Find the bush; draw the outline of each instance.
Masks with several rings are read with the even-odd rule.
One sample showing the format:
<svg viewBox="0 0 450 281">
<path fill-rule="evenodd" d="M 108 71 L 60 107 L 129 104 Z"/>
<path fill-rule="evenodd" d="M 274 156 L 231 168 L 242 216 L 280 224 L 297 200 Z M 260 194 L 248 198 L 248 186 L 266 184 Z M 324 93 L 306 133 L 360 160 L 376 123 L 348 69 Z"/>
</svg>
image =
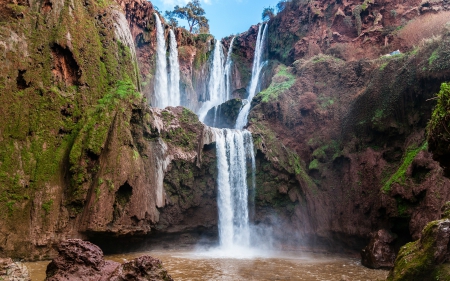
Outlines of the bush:
<svg viewBox="0 0 450 281">
<path fill-rule="evenodd" d="M 440 36 L 444 28 L 446 23 L 450 21 L 450 11 L 447 11 L 436 14 L 426 14 L 411 21 L 406 24 L 403 28 L 399 30 L 397 34 L 400 39 L 409 47 L 418 46 L 426 39 L 434 37 Z"/>
</svg>

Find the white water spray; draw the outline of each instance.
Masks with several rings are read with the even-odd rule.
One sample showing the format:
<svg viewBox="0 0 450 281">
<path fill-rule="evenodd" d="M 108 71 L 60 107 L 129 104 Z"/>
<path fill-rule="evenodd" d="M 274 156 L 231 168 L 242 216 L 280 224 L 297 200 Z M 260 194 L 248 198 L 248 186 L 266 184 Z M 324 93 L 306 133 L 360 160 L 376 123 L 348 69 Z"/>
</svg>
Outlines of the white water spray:
<svg viewBox="0 0 450 281">
<path fill-rule="evenodd" d="M 169 66 L 170 71 L 169 76 L 169 96 L 168 105 L 172 106 L 176 106 L 181 105 L 180 86 L 179 88 L 180 80 L 180 68 L 178 59 L 178 55 L 177 42 L 173 30 L 170 30 L 170 43 Z"/>
<path fill-rule="evenodd" d="M 244 105 L 239 114 L 237 119 L 235 129 L 242 129 L 247 124 L 248 116 L 250 110 L 251 102 L 253 98 L 260 89 L 260 78 L 261 72 L 263 68 L 267 62 L 263 61 L 263 57 L 264 53 L 268 24 L 263 24 L 259 28 L 255 50 L 253 65 L 252 70 L 252 76 L 249 91 L 248 102 Z"/>
<path fill-rule="evenodd" d="M 159 108 L 165 108 L 169 104 L 168 89 L 167 63 L 166 52 L 166 45 L 164 33 L 164 28 L 158 16 L 155 12 L 156 25 L 157 33 L 157 45 L 156 66 L 155 81 L 155 85 L 154 89 L 155 95 L 154 105 Z"/>
<path fill-rule="evenodd" d="M 226 77 L 225 76 L 226 84 L 226 91 L 227 95 L 226 100 L 232 99 L 231 98 L 231 93 L 232 95 L 231 88 L 231 70 L 232 62 L 231 58 L 234 40 L 235 40 L 235 37 L 233 37 L 230 43 L 229 49 L 227 54 L 227 58 L 224 72 Z"/>
<path fill-rule="evenodd" d="M 198 111 L 199 119 L 203 122 L 208 111 L 212 108 L 216 106 L 221 104 L 227 100 L 227 96 L 225 86 L 224 63 L 224 57 L 222 43 L 217 39 L 214 48 L 213 59 L 210 73 L 210 77 L 208 87 L 208 94 L 206 102 L 202 106 Z"/>
<path fill-rule="evenodd" d="M 254 158 L 252 137 L 251 133 L 245 130 L 243 131 L 227 129 L 215 129 L 218 167 L 218 198 L 219 220 L 219 238 L 221 251 L 235 251 L 239 248 L 249 248 L 250 244 L 251 234 L 249 224 L 248 199 L 247 172 L 247 160 L 250 160 L 254 169 Z M 254 175 L 254 170 L 251 174 Z"/>
</svg>

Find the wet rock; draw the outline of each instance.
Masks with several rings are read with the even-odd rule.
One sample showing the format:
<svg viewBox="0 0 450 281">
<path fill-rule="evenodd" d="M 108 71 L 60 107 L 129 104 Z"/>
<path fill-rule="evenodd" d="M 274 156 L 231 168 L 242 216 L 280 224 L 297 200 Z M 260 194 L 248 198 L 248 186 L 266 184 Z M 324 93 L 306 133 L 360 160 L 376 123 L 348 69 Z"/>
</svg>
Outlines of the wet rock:
<svg viewBox="0 0 450 281">
<path fill-rule="evenodd" d="M 23 264 L 19 262 L 14 262 L 9 258 L 1 259 L 0 257 L 0 280 L 7 281 L 27 281 L 31 280 L 29 274 L 27 267 Z"/>
<path fill-rule="evenodd" d="M 142 256 L 124 264 L 116 271 L 114 275 L 110 280 L 113 281 L 138 280 L 160 280 L 169 281 L 173 280 L 167 272 L 162 266 L 162 262 L 158 259 L 148 256 Z"/>
<path fill-rule="evenodd" d="M 394 268 L 391 270 L 387 279 L 389 281 L 401 281 L 420 280 L 424 281 L 433 280 L 450 280 L 450 266 L 449 262 L 450 254 L 449 248 L 450 236 L 450 219 L 444 219 L 442 220 L 434 221 L 430 223 L 423 229 L 421 238 L 414 242 L 409 243 L 402 247 L 395 262 Z"/>
<path fill-rule="evenodd" d="M 361 252 L 361 263 L 365 266 L 371 268 L 377 269 L 382 268 L 391 268 L 394 266 L 395 256 L 395 250 L 392 243 L 397 237 L 389 231 L 384 229 L 380 229 L 373 236 L 369 243 Z"/>
<path fill-rule="evenodd" d="M 50 281 L 65 280 L 109 280 L 104 277 L 106 276 L 111 276 L 114 271 L 121 265 L 117 262 L 107 261 L 103 260 L 103 252 L 99 247 L 89 242 L 76 239 L 70 239 L 63 242 L 58 246 L 58 256 L 47 266 L 46 275 L 46 280 Z"/>
<path fill-rule="evenodd" d="M 163 267 L 160 260 L 147 256 L 143 256 L 129 262 L 122 264 L 112 261 L 104 260 L 102 250 L 97 246 L 89 242 L 76 239 L 70 239 L 61 243 L 58 247 L 58 251 L 59 255 L 48 265 L 46 272 L 46 281 L 52 281 L 69 280 L 73 281 L 78 280 L 112 280 L 116 281 L 129 280 L 160 280 L 169 281 L 173 280 Z"/>
<path fill-rule="evenodd" d="M 220 105 L 215 108 L 210 109 L 207 114 L 204 121 L 205 124 L 213 127 L 222 128 L 235 128 L 236 120 L 243 105 L 243 101 L 240 99 L 232 99 Z"/>
</svg>

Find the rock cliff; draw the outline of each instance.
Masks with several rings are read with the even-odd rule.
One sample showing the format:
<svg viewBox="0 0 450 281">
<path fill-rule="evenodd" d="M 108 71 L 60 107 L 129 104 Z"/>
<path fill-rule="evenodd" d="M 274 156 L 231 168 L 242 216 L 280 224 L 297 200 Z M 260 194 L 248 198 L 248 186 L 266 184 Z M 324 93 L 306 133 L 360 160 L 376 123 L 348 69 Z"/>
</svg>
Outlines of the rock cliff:
<svg viewBox="0 0 450 281">
<path fill-rule="evenodd" d="M 216 181 L 217 174 L 213 131 L 199 121 L 190 110 L 180 107 L 161 110 L 148 107 L 154 96 L 155 43 L 154 8 L 150 2 L 140 0 L 84 1 L 43 0 L 39 1 L 10 1 L 0 8 L 0 63 L 1 79 L 0 110 L 6 117 L 0 128 L 0 255 L 33 259 L 41 259 L 55 254 L 51 246 L 66 238 L 87 238 L 112 251 L 121 249 L 117 242 L 132 237 L 144 241 L 149 237 L 169 240 L 172 234 L 207 233 L 215 235 L 217 226 Z M 430 39 L 421 28 L 422 39 L 411 39 L 411 32 L 430 18 L 434 23 L 447 17 L 448 3 L 444 1 L 422 2 L 362 2 L 294 1 L 287 2 L 283 11 L 269 21 L 268 47 L 266 57 L 269 61 L 262 78 L 262 91 L 253 99 L 249 122 L 256 149 L 256 190 L 251 190 L 251 219 L 258 225 L 280 225 L 273 232 L 279 243 L 316 245 L 361 250 L 379 230 L 389 231 L 398 236 L 387 248 L 397 250 L 405 243 L 421 237 L 423 226 L 439 218 L 441 206 L 450 199 L 449 181 L 427 148 L 435 147 L 433 141 L 426 142 L 425 129 L 435 103 L 433 99 L 442 82 L 450 79 L 449 29 L 442 26 Z M 210 54 L 215 44 L 212 35 L 193 35 L 176 28 L 185 106 L 193 110 L 198 108 L 206 94 Z M 226 127 L 231 127 L 249 82 L 258 26 L 236 37 L 233 46 L 233 101 L 223 106 Z M 231 37 L 222 40 L 226 49 L 230 48 Z M 379 57 L 400 48 L 401 54 Z"/>
</svg>

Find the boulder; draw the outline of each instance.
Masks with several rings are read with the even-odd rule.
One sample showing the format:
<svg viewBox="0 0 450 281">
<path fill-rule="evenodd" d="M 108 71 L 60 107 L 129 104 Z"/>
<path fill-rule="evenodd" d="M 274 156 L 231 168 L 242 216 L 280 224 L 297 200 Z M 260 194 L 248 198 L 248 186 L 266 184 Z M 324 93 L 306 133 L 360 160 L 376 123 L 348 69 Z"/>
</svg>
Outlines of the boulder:
<svg viewBox="0 0 450 281">
<path fill-rule="evenodd" d="M 126 280 L 161 280 L 168 281 L 173 280 L 163 267 L 160 260 L 147 256 L 140 257 L 130 262 L 122 264 L 112 261 L 104 260 L 104 256 L 102 250 L 97 246 L 89 242 L 77 239 L 70 239 L 59 244 L 58 249 L 58 255 L 48 266 L 46 272 L 46 281 L 76 281 L 80 280 L 93 281 L 113 280 L 117 281 Z"/>
<path fill-rule="evenodd" d="M 390 272 L 387 279 L 389 281 L 411 281 L 418 280 L 422 281 L 443 280 L 450 280 L 450 265 L 449 261 L 450 255 L 449 247 L 450 237 L 450 219 L 446 218 L 441 220 L 431 222 L 423 229 L 421 239 L 407 244 L 401 248 L 397 257 L 394 267 Z"/>
<path fill-rule="evenodd" d="M 129 262 L 122 264 L 109 280 L 116 281 L 135 280 L 139 281 L 148 280 L 155 280 L 174 281 L 171 277 L 167 272 L 162 266 L 162 262 L 158 259 L 148 256 L 142 256 Z"/>
<path fill-rule="evenodd" d="M 209 126 L 219 128 L 227 128 L 234 129 L 236 122 L 238 116 L 240 111 L 244 104 L 242 99 L 231 99 L 222 104 L 212 108 L 209 110 L 204 120 L 204 123 Z"/>
<path fill-rule="evenodd" d="M 393 268 L 394 264 L 396 253 L 392 243 L 397 237 L 389 231 L 384 229 L 380 229 L 373 236 L 369 243 L 361 252 L 361 262 L 364 266 L 375 269 L 386 268 Z"/>
<path fill-rule="evenodd" d="M 3 258 L 5 259 L 0 258 L 0 280 L 7 281 L 31 281 L 27 267 L 23 264 L 19 262 L 13 262 L 12 259 L 8 258 Z"/>
</svg>

